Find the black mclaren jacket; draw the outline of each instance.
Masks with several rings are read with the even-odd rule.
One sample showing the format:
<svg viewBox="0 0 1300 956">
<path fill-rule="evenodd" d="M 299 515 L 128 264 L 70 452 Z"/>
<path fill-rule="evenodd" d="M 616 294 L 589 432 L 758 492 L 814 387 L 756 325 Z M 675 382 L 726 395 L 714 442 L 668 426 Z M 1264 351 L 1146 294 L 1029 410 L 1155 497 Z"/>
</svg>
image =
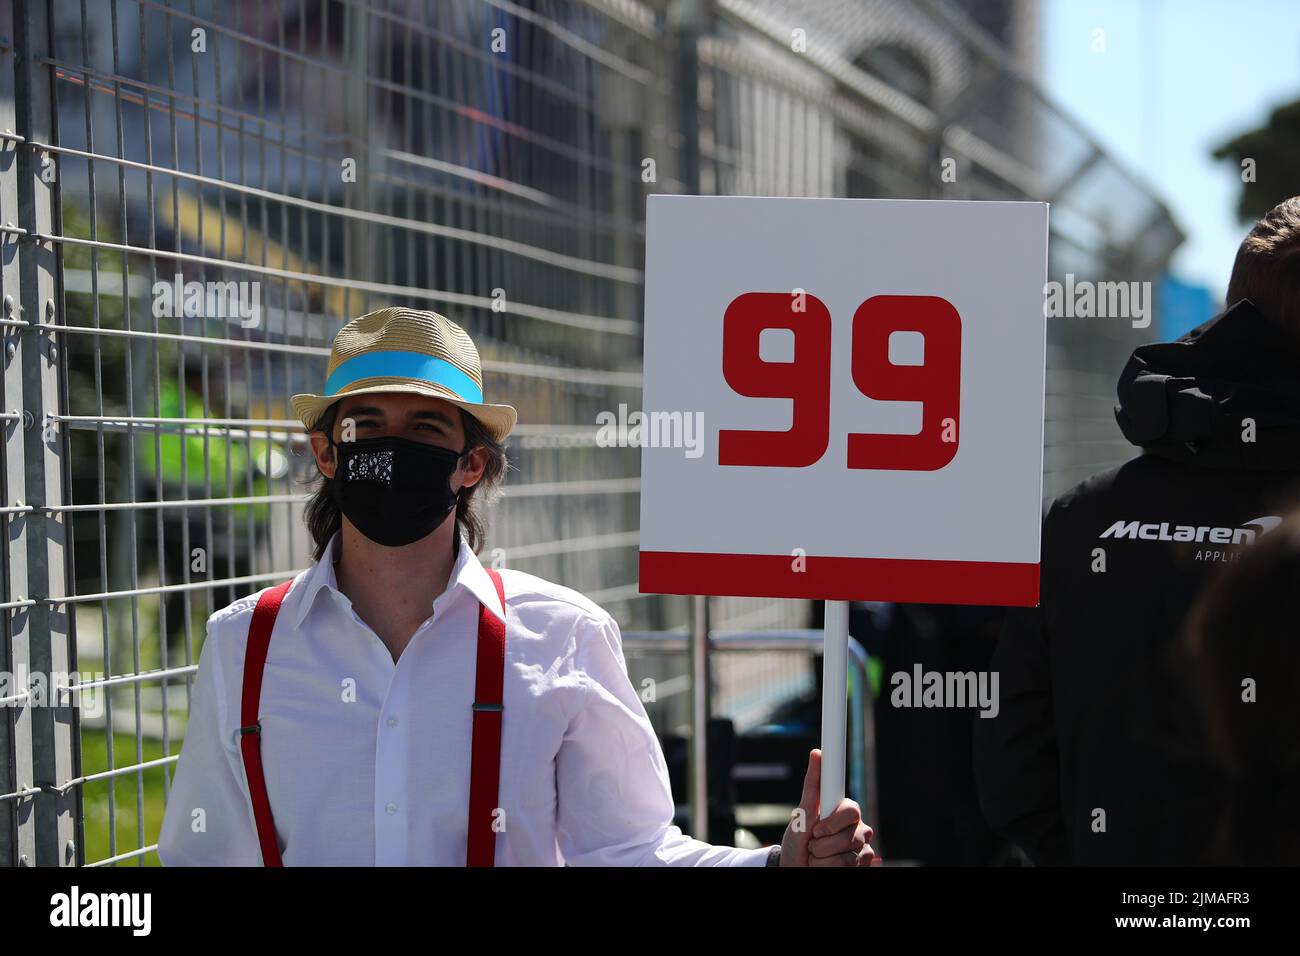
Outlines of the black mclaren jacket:
<svg viewBox="0 0 1300 956">
<path fill-rule="evenodd" d="M 1117 418 L 1124 435 L 1144 453 L 1116 469 L 1094 476 L 1055 500 L 1046 515 L 1043 533 L 1041 605 L 1009 613 L 992 665 L 1000 681 L 1000 710 L 996 718 L 975 720 L 974 758 L 980 806 L 990 823 L 1040 864 L 1191 864 L 1204 862 L 1218 822 L 1217 782 L 1209 770 L 1196 708 L 1172 656 L 1187 611 L 1208 578 L 1295 504 L 1300 475 L 1300 356 L 1282 333 L 1245 300 L 1173 343 L 1147 345 L 1136 349 L 1119 379 Z"/>
</svg>

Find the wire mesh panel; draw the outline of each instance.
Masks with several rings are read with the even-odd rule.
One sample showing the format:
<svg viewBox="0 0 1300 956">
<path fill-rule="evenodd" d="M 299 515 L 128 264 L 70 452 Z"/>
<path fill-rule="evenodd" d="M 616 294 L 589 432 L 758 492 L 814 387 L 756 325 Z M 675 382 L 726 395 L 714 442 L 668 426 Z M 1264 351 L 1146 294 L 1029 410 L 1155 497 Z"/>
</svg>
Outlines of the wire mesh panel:
<svg viewBox="0 0 1300 956">
<path fill-rule="evenodd" d="M 303 518 L 317 471 L 288 396 L 321 389 L 331 337 L 346 320 L 385 305 L 435 309 L 465 326 L 481 350 L 487 399 L 520 408 L 505 493 L 490 511 L 485 563 L 506 564 L 571 586 L 611 610 L 626 630 L 685 626 L 689 600 L 638 593 L 639 447 L 605 443 L 598 422 L 640 409 L 645 194 L 656 191 L 778 195 L 1051 199 L 1056 204 L 1053 273 L 1154 272 L 1180 238 L 1165 211 L 944 4 L 869 0 L 678 3 L 659 0 L 18 0 L 0 6 L 0 209 L 5 348 L 0 520 L 5 526 L 2 665 L 75 671 L 76 709 L 7 707 L 0 729 L 0 862 L 156 864 L 155 840 L 208 616 L 234 600 L 296 574 L 318 554 Z M 1048 472 L 1063 482 L 1120 452 L 1103 401 L 1109 371 L 1133 333 L 1090 329 L 1052 333 Z M 718 599 L 712 623 L 732 630 L 806 627 L 809 602 Z M 937 187 L 936 168 L 950 154 L 963 170 L 956 183 Z M 789 45 L 795 27 L 814 37 L 803 53 Z"/>
<path fill-rule="evenodd" d="M 84 801 L 85 863 L 151 862 L 170 768 L 178 751 L 206 617 L 238 597 L 295 574 L 315 556 L 301 517 L 316 472 L 287 396 L 320 389 L 330 338 L 345 320 L 386 304 L 436 309 L 466 326 L 482 351 L 486 395 L 525 411 L 510 448 L 513 472 L 491 518 L 487 558 L 573 585 L 627 620 L 655 626 L 686 613 L 685 599 L 643 598 L 636 588 L 638 448 L 601 448 L 594 428 L 599 411 L 639 405 L 644 140 L 666 141 L 668 94 L 654 15 L 636 3 L 337 2 L 221 3 L 106 0 L 50 6 L 49 50 L 37 61 L 51 85 L 54 127 L 27 147 L 55 157 L 62 222 L 45 237 L 62 264 L 57 326 L 67 393 L 50 415 L 72 463 L 57 513 L 67 528 L 68 618 L 78 653 L 83 701 L 79 769 L 51 776 Z M 672 146 L 658 158 L 670 182 L 676 160 Z"/>
</svg>

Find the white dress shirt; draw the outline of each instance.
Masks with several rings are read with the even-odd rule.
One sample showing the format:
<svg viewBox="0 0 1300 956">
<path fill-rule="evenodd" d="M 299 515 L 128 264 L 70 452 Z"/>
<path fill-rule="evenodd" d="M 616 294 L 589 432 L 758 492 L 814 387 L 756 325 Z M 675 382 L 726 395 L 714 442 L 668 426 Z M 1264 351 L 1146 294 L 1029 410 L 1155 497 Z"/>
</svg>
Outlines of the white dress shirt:
<svg viewBox="0 0 1300 956">
<path fill-rule="evenodd" d="M 341 536 L 334 535 L 322 560 L 297 576 L 281 607 L 269 646 L 260 700 L 261 750 L 267 791 L 283 865 L 465 865 L 479 601 L 500 617 L 501 608 L 494 584 L 462 536 L 449 584 L 397 660 L 337 587 L 334 562 Z M 496 837 L 496 866 L 765 865 L 769 850 L 715 846 L 687 837 L 672 821 L 674 809 L 663 751 L 626 672 L 618 624 L 608 613 L 576 591 L 514 569 L 503 569 L 507 626 L 499 796 L 505 827 Z M 164 865 L 263 865 L 239 746 L 240 700 L 248 629 L 258 594 L 253 594 L 210 616 L 193 689 L 189 721 L 159 837 L 158 852 Z"/>
</svg>

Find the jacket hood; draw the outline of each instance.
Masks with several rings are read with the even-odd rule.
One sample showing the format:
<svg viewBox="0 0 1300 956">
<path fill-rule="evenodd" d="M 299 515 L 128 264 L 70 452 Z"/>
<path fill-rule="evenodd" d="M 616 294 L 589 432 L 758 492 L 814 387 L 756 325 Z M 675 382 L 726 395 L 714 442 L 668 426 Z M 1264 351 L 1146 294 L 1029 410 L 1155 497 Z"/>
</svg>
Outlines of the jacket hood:
<svg viewBox="0 0 1300 956">
<path fill-rule="evenodd" d="M 1300 353 L 1281 329 L 1245 298 L 1174 342 L 1143 345 L 1134 351 L 1119 378 L 1116 418 L 1126 438 L 1149 453 L 1207 467 L 1226 468 L 1300 468 Z M 1248 441 L 1246 418 L 1255 421 L 1254 441 Z"/>
</svg>

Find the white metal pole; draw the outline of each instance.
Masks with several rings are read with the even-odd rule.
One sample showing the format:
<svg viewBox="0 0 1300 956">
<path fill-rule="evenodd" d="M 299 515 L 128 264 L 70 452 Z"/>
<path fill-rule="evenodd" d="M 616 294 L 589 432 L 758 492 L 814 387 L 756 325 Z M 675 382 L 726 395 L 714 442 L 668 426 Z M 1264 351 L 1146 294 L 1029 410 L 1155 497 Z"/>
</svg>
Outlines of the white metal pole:
<svg viewBox="0 0 1300 956">
<path fill-rule="evenodd" d="M 847 654 L 849 611 L 849 601 L 825 601 L 822 707 L 822 725 L 820 806 L 819 815 L 823 819 L 833 811 L 845 794 L 846 732 L 847 704 Z"/>
<path fill-rule="evenodd" d="M 692 597 L 693 611 L 693 624 L 691 638 L 691 700 L 690 717 L 692 727 L 689 750 L 691 825 L 691 836 L 705 842 L 709 841 L 708 810 L 708 732 L 711 677 L 709 671 L 709 606 L 710 598 L 704 594 Z"/>
</svg>

